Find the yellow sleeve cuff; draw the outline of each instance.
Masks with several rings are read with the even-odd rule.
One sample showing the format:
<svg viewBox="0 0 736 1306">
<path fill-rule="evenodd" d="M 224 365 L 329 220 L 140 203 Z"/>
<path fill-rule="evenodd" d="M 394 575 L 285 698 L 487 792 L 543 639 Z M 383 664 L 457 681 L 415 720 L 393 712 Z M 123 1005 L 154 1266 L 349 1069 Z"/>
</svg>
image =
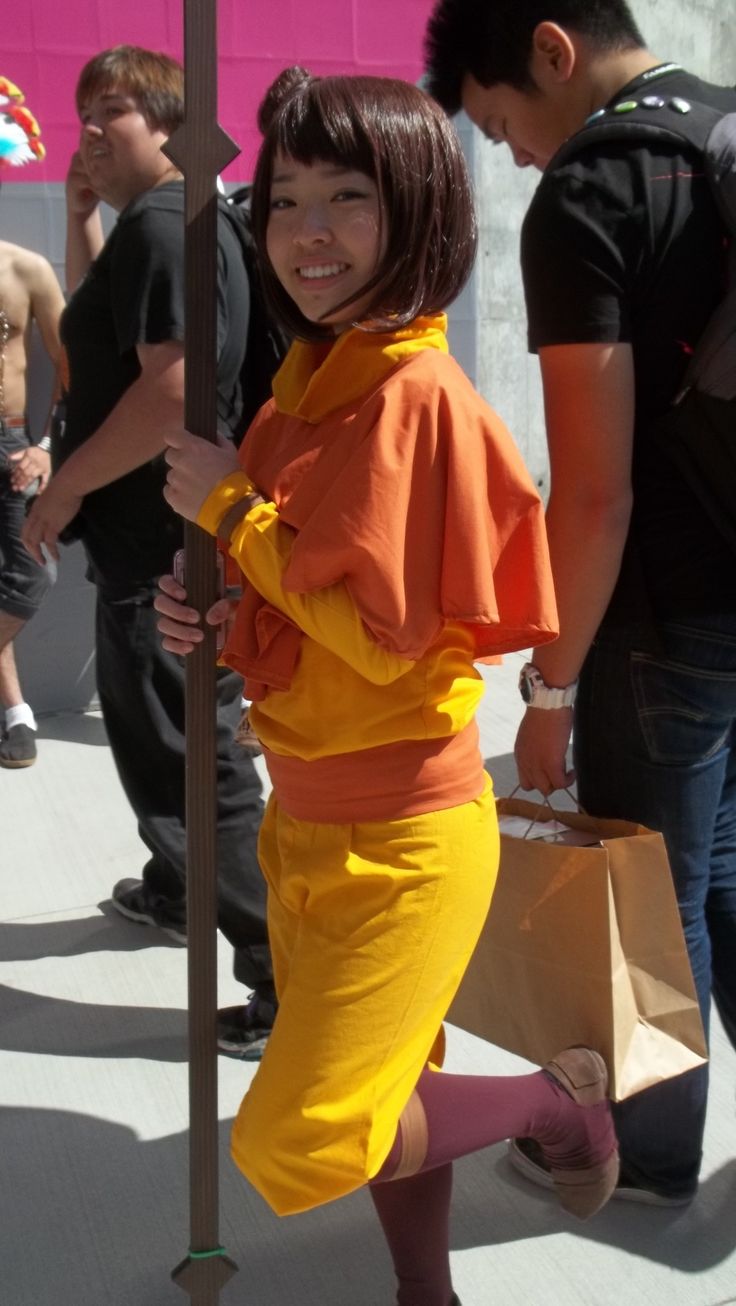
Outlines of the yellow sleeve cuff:
<svg viewBox="0 0 736 1306">
<path fill-rule="evenodd" d="M 202 505 L 196 519 L 196 524 L 213 536 L 217 535 L 219 526 L 228 511 L 238 502 L 257 491 L 250 479 L 241 469 L 232 472 L 215 486 Z"/>
</svg>

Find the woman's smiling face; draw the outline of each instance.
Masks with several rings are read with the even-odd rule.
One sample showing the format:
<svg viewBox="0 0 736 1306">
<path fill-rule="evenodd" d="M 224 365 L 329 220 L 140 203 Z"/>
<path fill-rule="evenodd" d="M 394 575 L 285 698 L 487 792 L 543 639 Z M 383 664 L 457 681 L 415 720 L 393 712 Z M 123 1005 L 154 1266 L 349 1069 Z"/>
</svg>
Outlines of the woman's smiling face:
<svg viewBox="0 0 736 1306">
<path fill-rule="evenodd" d="M 308 166 L 278 152 L 274 165 L 266 243 L 269 260 L 282 286 L 308 320 L 341 329 L 365 315 L 370 295 L 361 298 L 360 292 L 372 277 L 385 247 L 377 185 L 367 174 L 318 160 Z M 340 310 L 337 306 L 347 300 L 352 301 Z"/>
</svg>

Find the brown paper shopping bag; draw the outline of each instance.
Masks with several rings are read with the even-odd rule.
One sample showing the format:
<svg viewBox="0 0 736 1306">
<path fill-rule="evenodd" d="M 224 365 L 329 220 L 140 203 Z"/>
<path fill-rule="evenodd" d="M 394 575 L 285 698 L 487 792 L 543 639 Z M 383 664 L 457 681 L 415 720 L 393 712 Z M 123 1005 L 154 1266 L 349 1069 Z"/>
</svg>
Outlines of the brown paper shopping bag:
<svg viewBox="0 0 736 1306">
<path fill-rule="evenodd" d="M 582 1043 L 601 1051 L 609 1068 L 611 1096 L 617 1101 L 705 1062 L 705 1039 L 662 835 L 628 822 L 596 820 L 580 813 L 560 812 L 518 799 L 499 799 L 498 813 L 524 818 L 527 829 L 534 821 L 561 822 L 575 832 L 570 839 L 592 839 L 590 846 L 502 835 L 499 879 L 484 930 L 448 1017 L 451 1022 L 540 1065 L 564 1047 Z"/>
</svg>

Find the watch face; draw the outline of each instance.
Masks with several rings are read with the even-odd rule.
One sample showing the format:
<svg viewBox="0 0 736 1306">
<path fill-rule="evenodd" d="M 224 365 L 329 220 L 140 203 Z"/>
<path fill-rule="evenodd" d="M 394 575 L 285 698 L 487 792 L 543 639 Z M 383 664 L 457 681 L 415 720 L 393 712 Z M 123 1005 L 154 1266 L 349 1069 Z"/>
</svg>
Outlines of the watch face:
<svg viewBox="0 0 736 1306">
<path fill-rule="evenodd" d="M 533 688 L 530 676 L 527 672 L 522 672 L 520 679 L 519 686 L 521 696 L 524 702 L 528 704 L 532 704 L 533 694 Z"/>
</svg>

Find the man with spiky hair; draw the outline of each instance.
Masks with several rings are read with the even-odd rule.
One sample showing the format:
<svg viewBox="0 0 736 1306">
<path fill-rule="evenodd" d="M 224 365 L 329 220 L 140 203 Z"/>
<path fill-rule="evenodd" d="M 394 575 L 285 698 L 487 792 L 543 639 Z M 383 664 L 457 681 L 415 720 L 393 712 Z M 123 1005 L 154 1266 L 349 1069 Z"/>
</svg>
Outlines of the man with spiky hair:
<svg viewBox="0 0 736 1306">
<path fill-rule="evenodd" d="M 628 5 L 616 0 L 438 0 L 427 31 L 428 88 L 450 114 L 463 108 L 489 141 L 508 145 L 519 167 L 534 166 L 543 174 L 523 223 L 521 251 L 531 351 L 539 353 L 552 475 L 547 524 L 560 619 L 560 639 L 534 652 L 519 685 L 527 706 L 516 743 L 520 784 L 547 794 L 577 779 L 580 804 L 593 815 L 631 819 L 664 832 L 704 1023 L 714 994 L 730 1040 L 736 1044 L 736 595 L 733 560 L 714 520 L 656 436 L 658 425 L 682 387 L 687 361 L 724 289 L 724 232 L 697 150 L 685 141 L 614 137 L 569 150 L 570 139 L 593 117 L 642 109 L 653 121 L 684 117 L 699 103 L 724 113 L 736 110 L 736 95 L 658 59 L 646 46 Z M 616 1109 L 623 1167 L 619 1196 L 662 1205 L 686 1204 L 697 1190 L 707 1093 L 706 1067 L 642 1093 Z M 515 1163 L 539 1183 L 549 1179 L 523 1139 L 511 1145 Z M 565 761 L 572 729 L 574 770 Z"/>
</svg>

